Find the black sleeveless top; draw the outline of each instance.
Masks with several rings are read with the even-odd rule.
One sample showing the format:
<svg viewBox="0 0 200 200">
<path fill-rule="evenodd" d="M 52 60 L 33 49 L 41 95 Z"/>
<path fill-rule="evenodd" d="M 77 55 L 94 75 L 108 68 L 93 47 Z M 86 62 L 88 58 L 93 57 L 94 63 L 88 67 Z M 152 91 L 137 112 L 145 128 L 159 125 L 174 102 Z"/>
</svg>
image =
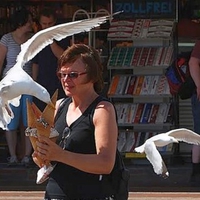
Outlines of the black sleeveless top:
<svg viewBox="0 0 200 200">
<path fill-rule="evenodd" d="M 112 194 L 112 191 L 105 191 L 105 180 L 100 178 L 102 176 L 95 174 L 87 173 L 65 164 L 58 162 L 56 166 L 50 175 L 50 178 L 47 184 L 45 198 L 58 198 L 68 200 L 82 199 L 103 198 Z M 75 121 L 68 127 L 70 131 L 68 137 L 66 141 L 66 150 L 77 153 L 88 154 L 96 154 L 95 140 L 94 135 L 93 114 L 97 104 L 101 101 L 109 100 L 99 95 L 79 118 Z M 63 104 L 62 108 L 57 114 L 55 124 L 55 128 L 60 134 L 58 141 L 61 140 L 62 134 L 67 125 L 66 120 L 66 115 L 68 107 L 71 102 L 71 98 L 67 98 Z"/>
</svg>

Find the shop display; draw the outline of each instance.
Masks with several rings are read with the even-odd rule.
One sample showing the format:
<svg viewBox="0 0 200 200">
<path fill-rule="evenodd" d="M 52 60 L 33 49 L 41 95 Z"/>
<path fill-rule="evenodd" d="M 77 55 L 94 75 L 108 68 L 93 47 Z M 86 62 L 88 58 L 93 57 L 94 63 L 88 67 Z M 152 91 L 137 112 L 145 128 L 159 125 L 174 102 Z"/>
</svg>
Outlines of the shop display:
<svg viewBox="0 0 200 200">
<path fill-rule="evenodd" d="M 110 73 L 110 83 L 107 95 L 115 103 L 118 118 L 119 128 L 119 139 L 118 146 L 122 153 L 127 157 L 142 157 L 134 152 L 134 148 L 141 144 L 152 135 L 155 135 L 175 127 L 176 122 L 173 116 L 177 114 L 177 111 L 174 106 L 175 103 L 171 94 L 165 73 L 166 69 L 170 66 L 175 56 L 174 45 L 174 40 L 173 36 L 175 31 L 175 24 L 174 20 L 164 19 L 138 19 L 132 20 L 126 19 L 114 19 L 108 31 L 108 40 L 110 41 L 111 51 L 107 65 L 107 67 Z M 170 145 L 167 147 L 159 149 L 164 153 L 172 153 L 173 146 Z"/>
</svg>

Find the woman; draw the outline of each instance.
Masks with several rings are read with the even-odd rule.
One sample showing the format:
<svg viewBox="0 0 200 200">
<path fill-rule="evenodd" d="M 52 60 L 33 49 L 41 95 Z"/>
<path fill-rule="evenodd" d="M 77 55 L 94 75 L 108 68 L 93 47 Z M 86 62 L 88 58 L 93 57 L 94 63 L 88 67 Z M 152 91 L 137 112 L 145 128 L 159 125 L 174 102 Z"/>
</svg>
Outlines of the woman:
<svg viewBox="0 0 200 200">
<path fill-rule="evenodd" d="M 60 108 L 55 119 L 55 127 L 60 134 L 59 145 L 53 143 L 50 139 L 43 137 L 39 137 L 39 142 L 37 144 L 37 151 L 33 154 L 35 161 L 38 156 L 44 160 L 56 161 L 57 163 L 53 171 L 50 175 L 50 178 L 46 187 L 45 199 L 60 199 L 64 200 L 73 199 L 79 200 L 108 199 L 114 199 L 112 196 L 113 192 L 109 190 L 106 191 L 104 187 L 107 183 L 103 174 L 109 174 L 112 170 L 114 165 L 117 145 L 117 139 L 118 131 L 115 111 L 113 105 L 106 99 L 99 95 L 103 87 L 103 82 L 102 73 L 103 69 L 99 55 L 93 48 L 83 44 L 75 44 L 68 48 L 63 54 L 59 60 L 57 74 L 61 81 L 65 94 L 69 97 L 65 101 L 59 100 L 57 103 L 57 111 L 59 106 Z"/>
<path fill-rule="evenodd" d="M 0 41 L 0 70 L 4 77 L 9 70 L 15 65 L 17 57 L 21 50 L 21 45 L 29 39 L 33 33 L 32 32 L 32 16 L 29 11 L 25 9 L 21 9 L 16 11 L 12 17 L 12 25 L 13 31 L 3 35 Z M 22 95 L 20 102 L 20 106 L 16 107 L 11 105 L 12 110 L 14 114 L 14 117 L 8 125 L 8 128 L 6 132 L 6 137 L 8 145 L 10 156 L 8 160 L 8 165 L 16 165 L 20 159 L 17 156 L 16 147 L 17 149 L 17 133 L 18 127 L 20 130 L 21 138 L 25 140 L 25 146 L 20 146 L 22 153 L 24 153 L 23 159 L 20 162 L 26 166 L 30 165 L 30 156 L 32 152 L 32 147 L 30 142 L 29 137 L 25 137 L 24 131 L 27 126 L 26 107 L 26 99 L 32 100 L 32 96 L 26 95 Z M 29 61 L 24 67 L 24 70 L 31 75 L 31 65 Z M 4 60 L 7 63 L 3 69 Z M 25 149 L 25 152 L 22 150 Z"/>
</svg>

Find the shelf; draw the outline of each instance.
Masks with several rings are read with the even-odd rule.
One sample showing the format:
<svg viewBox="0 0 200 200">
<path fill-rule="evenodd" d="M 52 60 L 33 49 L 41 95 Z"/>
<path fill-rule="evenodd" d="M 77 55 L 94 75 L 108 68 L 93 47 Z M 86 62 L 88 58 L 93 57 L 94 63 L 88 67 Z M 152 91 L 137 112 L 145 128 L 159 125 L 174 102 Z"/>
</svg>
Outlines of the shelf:
<svg viewBox="0 0 200 200">
<path fill-rule="evenodd" d="M 146 158 L 146 154 L 144 153 L 139 153 L 131 152 L 127 152 L 129 153 L 124 153 L 124 157 L 127 158 Z M 123 153 L 122 152 L 122 154 L 123 154 Z"/>
<path fill-rule="evenodd" d="M 109 98 L 117 99 L 121 98 L 125 99 L 129 99 L 133 100 L 130 102 L 135 103 L 141 102 L 145 103 L 154 101 L 153 102 L 155 103 L 164 102 L 166 103 L 171 102 L 172 95 L 168 94 L 164 95 L 136 95 L 138 96 L 134 95 L 108 95 Z"/>
<path fill-rule="evenodd" d="M 173 126 L 174 125 L 169 123 L 165 123 L 149 124 L 150 123 L 142 124 L 143 123 L 139 124 L 120 124 L 119 122 L 118 126 L 120 127 L 129 128 L 127 127 L 132 127 L 134 131 L 135 130 L 142 130 L 147 131 L 152 130 L 150 131 L 155 130 L 156 130 L 156 131 L 165 129 Z"/>
<path fill-rule="evenodd" d="M 195 44 L 195 42 L 178 42 L 178 47 L 193 47 Z"/>
<path fill-rule="evenodd" d="M 158 70 L 167 70 L 165 69 L 169 66 L 168 65 L 166 66 L 107 66 L 108 69 L 113 70 L 117 69 L 118 70 L 125 70 L 125 69 L 129 70 L 133 70 L 137 71 L 138 69 L 138 71 L 143 70 L 149 70 L 147 71 L 153 70 L 157 71 Z"/>
<path fill-rule="evenodd" d="M 108 38 L 108 41 L 129 41 L 138 42 L 136 43 L 140 46 L 142 45 L 141 43 L 145 42 L 149 42 L 155 44 L 153 45 L 162 44 L 162 46 L 168 46 L 172 38 L 173 37 L 160 37 L 152 38 L 148 37 L 150 38 L 133 37 L 118 37 L 114 38 L 116 37 L 110 38 L 112 37 Z M 138 44 L 139 43 L 141 44 Z"/>
<path fill-rule="evenodd" d="M 164 74 L 166 70 L 169 66 L 168 65 L 166 66 L 107 66 L 107 69 L 112 70 L 132 70 L 132 73 L 136 75 L 146 75 L 151 74 L 152 70 L 156 73 L 153 74 L 157 75 L 161 75 Z"/>
<path fill-rule="evenodd" d="M 122 155 L 126 158 L 139 158 L 143 159 L 146 158 L 146 154 L 144 153 L 129 152 L 125 152 L 127 153 L 122 153 Z M 163 151 L 160 152 L 161 156 L 171 156 L 173 154 L 172 151 L 168 151 L 162 152 Z"/>
<path fill-rule="evenodd" d="M 170 25 L 167 24 L 160 26 L 159 22 L 162 23 L 162 20 L 146 19 L 139 19 L 129 20 L 129 25 L 126 25 L 126 21 L 112 21 L 108 33 L 108 41 L 110 41 L 111 51 L 107 66 L 110 74 L 110 86 L 108 92 L 108 96 L 114 104 L 117 112 L 119 132 L 119 140 L 118 147 L 126 158 L 146 158 L 145 154 L 133 152 L 134 148 L 143 144 L 146 139 L 163 132 L 167 132 L 175 126 L 175 120 L 174 116 L 176 111 L 174 104 L 174 99 L 170 92 L 168 82 L 165 74 L 168 67 L 172 64 L 176 52 L 174 48 L 175 46 L 174 33 L 175 23 L 173 20 L 169 22 Z M 160 154 L 173 154 L 172 145 L 159 148 Z M 161 37 L 157 34 L 159 33 L 164 35 L 164 31 L 168 37 Z M 155 37 L 149 37 L 152 33 L 155 33 Z M 120 37 L 120 33 L 124 34 L 125 37 Z M 140 36 L 149 36 L 147 37 L 134 37 L 139 35 Z M 160 30 L 162 26 L 164 30 Z M 160 31 L 156 32 L 157 28 Z"/>
</svg>

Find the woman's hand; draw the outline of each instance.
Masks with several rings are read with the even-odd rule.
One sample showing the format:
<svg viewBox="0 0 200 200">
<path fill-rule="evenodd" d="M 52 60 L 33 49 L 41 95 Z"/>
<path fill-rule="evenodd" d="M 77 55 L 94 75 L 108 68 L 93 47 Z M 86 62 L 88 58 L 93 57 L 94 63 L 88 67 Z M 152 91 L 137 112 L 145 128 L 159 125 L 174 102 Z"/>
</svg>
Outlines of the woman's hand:
<svg viewBox="0 0 200 200">
<path fill-rule="evenodd" d="M 38 159 L 38 155 L 36 151 L 34 151 L 32 155 L 32 158 L 36 165 L 41 168 L 42 166 L 43 168 L 43 164 L 40 163 L 42 162 Z"/>
<path fill-rule="evenodd" d="M 55 143 L 55 142 L 48 138 L 44 136 L 38 136 L 38 141 L 36 142 L 37 146 L 37 148 L 35 154 L 36 155 L 46 162 L 49 161 L 58 161 L 58 157 L 60 156 L 63 151 L 63 149 Z"/>
</svg>

